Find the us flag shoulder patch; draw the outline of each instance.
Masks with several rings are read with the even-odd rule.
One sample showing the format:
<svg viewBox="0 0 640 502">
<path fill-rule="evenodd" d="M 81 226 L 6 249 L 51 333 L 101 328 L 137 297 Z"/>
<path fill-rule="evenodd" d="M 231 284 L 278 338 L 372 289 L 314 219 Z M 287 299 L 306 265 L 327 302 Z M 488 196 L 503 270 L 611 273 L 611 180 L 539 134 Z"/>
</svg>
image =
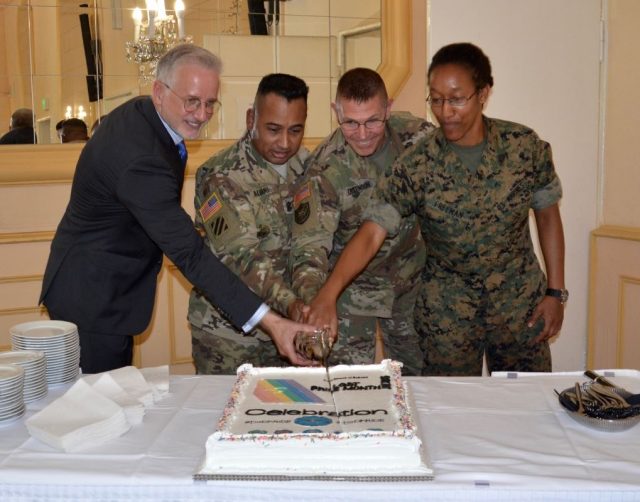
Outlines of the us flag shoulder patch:
<svg viewBox="0 0 640 502">
<path fill-rule="evenodd" d="M 219 211 L 222 207 L 222 203 L 216 192 L 212 192 L 212 193 L 202 206 L 199 209 L 199 213 L 203 221 L 206 222 Z"/>
</svg>

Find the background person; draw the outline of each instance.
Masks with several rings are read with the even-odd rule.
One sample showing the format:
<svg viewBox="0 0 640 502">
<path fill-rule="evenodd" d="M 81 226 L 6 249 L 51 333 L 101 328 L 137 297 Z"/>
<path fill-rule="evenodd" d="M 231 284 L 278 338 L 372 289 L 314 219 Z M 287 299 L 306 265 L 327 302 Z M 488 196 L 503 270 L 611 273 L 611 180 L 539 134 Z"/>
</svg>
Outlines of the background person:
<svg viewBox="0 0 640 502">
<path fill-rule="evenodd" d="M 59 142 L 62 143 L 62 127 L 65 120 L 66 119 L 64 119 L 57 122 L 55 127 L 56 129 L 56 134 Z"/>
<path fill-rule="evenodd" d="M 294 199 L 295 217 L 292 254 L 293 286 L 299 296 L 313 307 L 310 322 L 316 324 L 315 313 L 320 306 L 314 299 L 346 244 L 361 224 L 363 215 L 378 180 L 388 165 L 432 129 L 434 125 L 407 113 L 391 113 L 392 102 L 388 97 L 383 80 L 375 71 L 365 68 L 355 68 L 345 73 L 338 82 L 336 100 L 332 106 L 340 126 L 318 146 L 307 162 L 307 170 Z M 403 374 L 420 375 L 423 359 L 412 320 L 419 276 L 424 262 L 424 244 L 414 215 L 403 220 L 397 233 L 385 241 L 381 249 L 360 277 L 344 291 L 337 304 L 340 318 L 339 335 L 331 357 L 331 363 L 366 364 L 374 362 L 377 336 L 382 340 L 386 357 L 404 362 Z"/>
<path fill-rule="evenodd" d="M 34 119 L 32 109 L 20 108 L 13 112 L 10 121 L 10 130 L 0 138 L 0 144 L 34 144 L 37 143 L 33 125 Z"/>
<path fill-rule="evenodd" d="M 304 160 L 309 153 L 301 146 L 306 122 L 308 87 L 304 81 L 294 76 L 279 73 L 265 76 L 259 84 L 253 107 L 248 110 L 246 118 L 247 131 L 239 141 L 212 157 L 199 168 L 196 174 L 196 224 L 206 235 L 205 240 L 212 251 L 254 291 L 278 311 L 286 314 L 289 306 L 298 300 L 290 285 L 291 280 L 288 266 L 293 218 L 293 184 L 303 173 Z M 194 289 L 190 297 L 188 318 L 191 324 L 193 357 L 197 373 L 235 373 L 238 366 L 250 362 L 256 366 L 280 366 L 284 363 L 268 335 L 258 328 L 244 334 L 232 326 L 199 290 Z M 215 210 L 208 210 L 214 198 L 217 205 Z"/>
<path fill-rule="evenodd" d="M 561 186 L 553 165 L 550 146 L 525 126 L 484 116 L 483 110 L 493 84 L 489 58 L 477 47 L 467 42 L 444 46 L 434 56 L 428 71 L 431 108 L 441 126 L 400 158 L 381 180 L 376 200 L 366 215 L 367 220 L 346 248 L 321 295 L 328 303 L 363 268 L 387 235 L 394 235 L 405 218 L 417 215 L 427 246 L 427 258 L 416 308 L 416 326 L 423 340 L 425 352 L 425 375 L 481 375 L 484 353 L 489 371 L 551 371 L 549 340 L 559 332 L 563 319 L 563 304 L 567 299 L 564 281 L 564 238 L 558 203 L 561 196 Z M 546 266 L 546 280 L 535 255 L 529 229 L 529 209 L 534 212 L 541 248 Z"/>
<path fill-rule="evenodd" d="M 131 364 L 133 336 L 147 329 L 152 313 L 158 273 L 162 265 L 163 253 L 238 326 L 249 332 L 258 322 L 271 335 L 280 353 L 296 364 L 309 363 L 294 352 L 293 337 L 298 330 L 311 328 L 283 319 L 272 311 L 211 253 L 193 226 L 191 217 L 179 206 L 186 162 L 184 139 L 195 139 L 211 117 L 216 106 L 219 86 L 220 60 L 207 50 L 188 43 L 172 48 L 159 61 L 151 97 L 135 98 L 112 111 L 82 151 L 75 172 L 69 204 L 55 234 L 44 278 L 40 301 L 45 304 L 52 318 L 70 321 L 78 325 L 81 349 L 80 364 L 84 373 L 100 372 Z"/>
<path fill-rule="evenodd" d="M 62 143 L 80 143 L 88 141 L 89 138 L 87 125 L 83 120 L 76 118 L 71 118 L 63 121 L 60 136 Z"/>
</svg>

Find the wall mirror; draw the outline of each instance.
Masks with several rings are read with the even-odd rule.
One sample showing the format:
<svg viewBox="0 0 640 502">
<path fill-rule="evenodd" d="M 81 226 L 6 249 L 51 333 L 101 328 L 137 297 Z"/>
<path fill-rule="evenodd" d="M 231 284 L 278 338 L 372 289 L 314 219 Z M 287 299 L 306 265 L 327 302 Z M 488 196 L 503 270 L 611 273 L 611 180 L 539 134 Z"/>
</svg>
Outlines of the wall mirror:
<svg viewBox="0 0 640 502">
<path fill-rule="evenodd" d="M 132 97 L 150 92 L 150 79 L 144 79 L 144 72 L 149 73 L 149 64 L 127 60 L 127 46 L 129 42 L 129 60 L 133 56 L 131 45 L 145 36 L 150 12 L 155 30 L 166 30 L 164 38 L 172 36 L 169 29 L 156 21 L 160 16 L 172 19 L 175 36 L 182 35 L 220 55 L 225 66 L 220 95 L 223 108 L 202 133 L 202 139 L 229 139 L 239 137 L 245 128 L 245 111 L 252 101 L 258 81 L 264 74 L 276 71 L 297 74 L 310 85 L 308 137 L 323 137 L 334 127 L 329 105 L 339 76 L 347 69 L 358 65 L 376 68 L 382 73 L 393 95 L 394 81 L 408 75 L 408 48 L 397 45 L 408 38 L 407 28 L 409 13 L 409 0 L 273 0 L 264 1 L 236 0 L 132 0 L 25 0 L 0 0 L 0 135 L 7 131 L 12 110 L 23 107 L 34 109 L 38 144 L 58 143 L 54 124 L 66 117 L 79 117 L 90 126 L 101 116 Z"/>
</svg>

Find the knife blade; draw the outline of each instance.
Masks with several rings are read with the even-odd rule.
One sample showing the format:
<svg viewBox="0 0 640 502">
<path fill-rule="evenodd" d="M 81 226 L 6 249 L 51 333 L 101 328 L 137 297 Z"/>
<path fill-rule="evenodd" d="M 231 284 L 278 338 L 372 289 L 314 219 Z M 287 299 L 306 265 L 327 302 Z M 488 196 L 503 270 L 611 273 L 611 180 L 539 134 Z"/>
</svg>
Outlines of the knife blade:
<svg viewBox="0 0 640 502">
<path fill-rule="evenodd" d="M 297 352 L 308 359 L 319 361 L 324 366 L 328 386 L 338 426 L 342 427 L 338 408 L 336 402 L 329 367 L 329 357 L 333 344 L 333 340 L 328 329 L 318 329 L 313 332 L 298 332 L 293 342 Z"/>
<path fill-rule="evenodd" d="M 338 426 L 342 428 L 339 412 L 335 398 L 333 385 L 330 374 L 329 367 L 329 357 L 332 349 L 333 341 L 328 330 L 322 329 L 320 335 L 321 352 L 322 354 L 321 363 L 325 368 L 327 380 L 330 392 Z"/>
</svg>

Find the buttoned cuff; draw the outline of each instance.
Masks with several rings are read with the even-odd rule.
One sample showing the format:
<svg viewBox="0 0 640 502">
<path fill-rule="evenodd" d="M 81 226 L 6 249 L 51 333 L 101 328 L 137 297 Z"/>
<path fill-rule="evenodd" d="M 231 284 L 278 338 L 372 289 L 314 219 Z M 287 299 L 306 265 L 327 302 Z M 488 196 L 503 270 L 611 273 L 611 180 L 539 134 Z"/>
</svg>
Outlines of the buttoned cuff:
<svg viewBox="0 0 640 502">
<path fill-rule="evenodd" d="M 260 306 L 250 319 L 242 326 L 242 330 L 246 333 L 248 333 L 254 329 L 254 328 L 270 310 L 269 306 L 263 302 Z"/>
</svg>

